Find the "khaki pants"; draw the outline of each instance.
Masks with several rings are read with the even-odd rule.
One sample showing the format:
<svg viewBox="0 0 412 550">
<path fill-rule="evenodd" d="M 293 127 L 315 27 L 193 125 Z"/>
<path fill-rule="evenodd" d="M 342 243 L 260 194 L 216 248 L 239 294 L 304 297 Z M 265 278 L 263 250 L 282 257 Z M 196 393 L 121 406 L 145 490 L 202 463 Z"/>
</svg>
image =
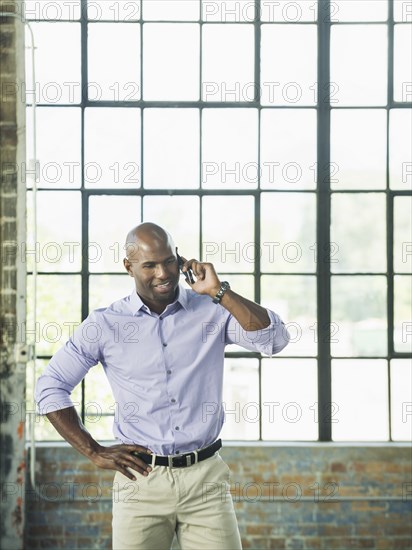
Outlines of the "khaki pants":
<svg viewBox="0 0 412 550">
<path fill-rule="evenodd" d="M 171 468 L 156 465 L 146 478 L 136 472 L 137 481 L 132 481 L 118 471 L 115 475 L 113 489 L 113 550 L 170 550 L 175 532 L 182 550 L 241 550 L 241 542 L 229 487 L 230 470 L 217 451 L 212 457 L 191 466 L 183 468 Z"/>
</svg>

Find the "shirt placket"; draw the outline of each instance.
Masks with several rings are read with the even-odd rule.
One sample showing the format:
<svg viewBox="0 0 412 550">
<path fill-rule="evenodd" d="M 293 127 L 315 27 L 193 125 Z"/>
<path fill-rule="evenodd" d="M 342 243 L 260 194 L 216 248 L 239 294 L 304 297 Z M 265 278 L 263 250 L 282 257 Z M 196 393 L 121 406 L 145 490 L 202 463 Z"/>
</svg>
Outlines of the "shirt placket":
<svg viewBox="0 0 412 550">
<path fill-rule="evenodd" d="M 171 330 L 167 330 L 172 320 L 170 315 L 159 315 L 159 334 L 163 352 L 165 373 L 166 373 L 166 390 L 169 407 L 170 421 L 170 426 L 174 440 L 173 454 L 179 454 L 179 449 L 182 445 L 182 430 L 180 410 L 180 405 L 176 397 L 177 393 L 173 378 L 175 374 L 175 370 L 176 366 L 172 364 L 170 355 L 168 351 L 168 347 L 170 343 L 171 335 Z"/>
</svg>

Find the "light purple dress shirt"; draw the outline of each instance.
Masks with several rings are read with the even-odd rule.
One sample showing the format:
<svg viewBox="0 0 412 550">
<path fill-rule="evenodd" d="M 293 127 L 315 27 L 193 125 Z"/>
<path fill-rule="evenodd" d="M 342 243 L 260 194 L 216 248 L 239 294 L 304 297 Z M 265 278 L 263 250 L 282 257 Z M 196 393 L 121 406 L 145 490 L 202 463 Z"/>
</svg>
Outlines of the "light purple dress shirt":
<svg viewBox="0 0 412 550">
<path fill-rule="evenodd" d="M 142 445 L 161 455 L 182 453 L 205 447 L 217 440 L 224 421 L 222 394 L 224 351 L 226 344 L 235 343 L 249 350 L 271 356 L 285 348 L 289 339 L 288 332 L 278 315 L 268 309 L 271 322 L 267 328 L 254 331 L 244 331 L 238 322 L 223 306 L 214 304 L 210 297 L 179 286 L 178 298 L 159 315 L 150 311 L 135 291 L 105 308 L 94 310 L 74 332 L 73 336 L 52 358 L 36 385 L 35 397 L 40 415 L 73 406 L 70 395 L 91 368 L 101 362 L 115 398 L 116 408 L 113 433 L 120 442 Z"/>
</svg>

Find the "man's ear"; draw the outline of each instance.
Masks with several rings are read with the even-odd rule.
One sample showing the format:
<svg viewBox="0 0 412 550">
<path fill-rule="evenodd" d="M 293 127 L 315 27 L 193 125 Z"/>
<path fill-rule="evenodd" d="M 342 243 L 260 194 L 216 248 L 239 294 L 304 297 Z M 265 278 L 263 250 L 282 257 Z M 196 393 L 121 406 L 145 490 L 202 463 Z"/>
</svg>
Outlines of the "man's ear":
<svg viewBox="0 0 412 550">
<path fill-rule="evenodd" d="M 130 261 L 126 258 L 123 259 L 123 264 L 127 272 L 128 272 L 131 277 L 133 277 L 132 268 Z"/>
</svg>

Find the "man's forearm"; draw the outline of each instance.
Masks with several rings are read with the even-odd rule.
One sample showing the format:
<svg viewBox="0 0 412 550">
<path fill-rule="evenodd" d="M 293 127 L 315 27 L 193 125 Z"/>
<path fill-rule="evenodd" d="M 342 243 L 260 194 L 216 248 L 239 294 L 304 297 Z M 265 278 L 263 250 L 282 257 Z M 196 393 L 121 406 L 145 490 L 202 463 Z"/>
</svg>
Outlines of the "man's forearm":
<svg viewBox="0 0 412 550">
<path fill-rule="evenodd" d="M 224 307 L 236 318 L 244 330 L 249 331 L 256 331 L 268 327 L 271 321 L 266 309 L 258 304 L 239 295 L 231 290 L 227 290 L 223 296 L 220 303 Z"/>
<path fill-rule="evenodd" d="M 147 476 L 152 469 L 142 460 L 132 454 L 141 452 L 150 453 L 150 449 L 138 445 L 130 444 L 122 444 L 105 447 L 97 443 L 86 429 L 74 407 L 70 407 L 46 414 L 48 418 L 54 427 L 64 439 L 82 454 L 88 458 L 98 467 L 105 469 L 117 470 L 130 479 L 134 480 L 137 478 L 128 470 L 131 468 L 143 475 Z"/>
<path fill-rule="evenodd" d="M 229 289 L 223 295 L 221 299 L 220 304 L 227 309 L 246 331 L 254 331 L 263 329 L 269 326 L 271 321 L 266 309 L 252 301 L 242 297 Z M 183 257 L 184 263 L 182 268 L 183 272 L 192 269 L 196 277 L 196 281 L 190 284 L 191 288 L 199 294 L 208 294 L 213 300 L 221 288 L 221 283 L 212 264 L 207 262 L 198 262 L 196 259 L 186 260 Z"/>
<path fill-rule="evenodd" d="M 98 450 L 100 446 L 92 437 L 83 424 L 75 408 L 73 407 L 69 407 L 67 408 L 51 412 L 46 415 L 50 422 L 62 437 L 83 455 L 89 458 Z"/>
</svg>

